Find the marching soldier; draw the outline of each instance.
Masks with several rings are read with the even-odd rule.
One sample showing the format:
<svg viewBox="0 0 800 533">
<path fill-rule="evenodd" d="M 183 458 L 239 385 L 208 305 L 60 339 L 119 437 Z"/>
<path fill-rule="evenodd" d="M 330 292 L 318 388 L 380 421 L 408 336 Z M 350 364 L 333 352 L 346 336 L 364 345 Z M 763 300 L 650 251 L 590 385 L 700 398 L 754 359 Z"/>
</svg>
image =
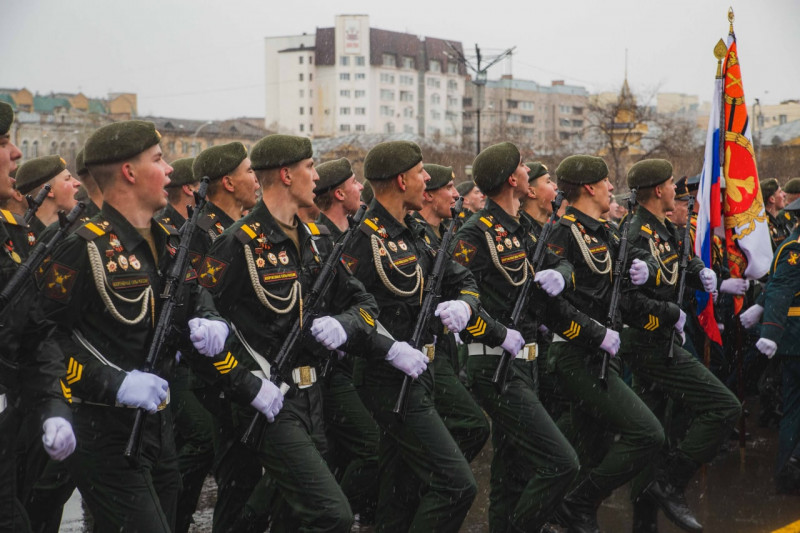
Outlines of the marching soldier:
<svg viewBox="0 0 800 533">
<path fill-rule="evenodd" d="M 418 317 L 423 291 L 434 262 L 434 251 L 424 238 L 424 230 L 407 212 L 422 209 L 426 181 L 430 178 L 424 170 L 420 146 L 406 141 L 378 143 L 365 158 L 364 172 L 374 191 L 374 199 L 356 235 L 343 256 L 348 267 L 375 297 L 380 308 L 381 324 L 373 346 L 355 350 L 354 354 L 367 359 L 363 382 L 358 388 L 359 394 L 382 430 L 379 455 L 380 483 L 377 523 L 377 531 L 458 531 L 476 494 L 476 483 L 468 464 L 437 412 L 432 399 L 433 381 L 426 369 L 430 358 L 408 344 Z M 475 325 L 478 314 L 478 294 L 470 271 L 450 260 L 445 265 L 442 280 L 442 301 L 437 309 L 442 323 L 454 332 L 460 331 L 470 322 Z M 403 420 L 392 411 L 405 376 L 412 378 L 408 391 L 407 409 Z M 422 485 L 418 503 L 409 505 L 405 498 L 395 494 L 395 487 L 412 487 Z M 425 351 L 433 351 L 433 333 L 429 330 L 424 336 Z"/>
<path fill-rule="evenodd" d="M 72 416 L 66 401 L 71 393 L 63 381 L 66 372 L 60 347 L 54 338 L 54 324 L 45 319 L 35 293 L 28 290 L 1 309 L 0 343 L 3 347 L 0 363 L 3 369 L 0 373 L 0 532 L 28 531 L 29 525 L 17 493 L 15 444 L 23 417 L 36 416 L 42 430 L 44 449 L 52 459 L 63 461 L 74 451 L 76 442 L 71 422 Z M 0 256 L 0 288 L 4 288 L 28 253 L 27 234 L 22 218 L 4 209 L 0 209 L 0 242 L 4 248 Z M 13 109 L 6 103 L 0 101 L 0 201 L 12 197 L 14 181 L 10 176 L 22 154 L 10 140 L 9 131 L 14 119 Z M 7 306 L 13 302 L 13 311 Z"/>
<path fill-rule="evenodd" d="M 58 211 L 62 210 L 67 214 L 76 204 L 75 194 L 80 184 L 70 173 L 63 158 L 57 155 L 51 155 L 32 159 L 21 166 L 17 171 L 15 188 L 23 195 L 31 195 L 35 197 L 44 185 L 50 185 L 51 189 L 38 209 L 30 225 L 34 235 L 38 238 L 50 224 L 58 221 Z"/>
<path fill-rule="evenodd" d="M 560 388 L 570 400 L 569 435 L 581 458 L 583 472 L 579 482 L 566 497 L 556 517 L 574 531 L 598 532 L 597 509 L 613 490 L 625 484 L 647 465 L 663 443 L 664 432 L 656 417 L 621 378 L 619 360 L 611 359 L 604 384 L 599 380 L 603 351 L 614 357 L 620 346 L 619 332 L 601 325 L 608 315 L 612 294 L 612 267 L 620 251 L 621 235 L 600 215 L 608 210 L 613 188 L 608 178 L 608 168 L 601 158 L 584 155 L 572 155 L 563 160 L 557 168 L 558 186 L 570 204 L 554 229 L 547 246 L 575 267 L 574 289 L 563 293 L 576 319 L 568 328 L 553 329 L 554 337 L 548 356 L 548 369 L 556 374 Z M 672 326 L 679 319 L 679 308 L 674 305 L 642 300 L 632 286 L 627 286 L 618 309 L 627 322 L 655 322 Z M 631 253 L 621 273 L 628 273 L 633 286 L 656 282 L 656 267 L 641 254 Z"/>
<path fill-rule="evenodd" d="M 163 223 L 171 225 L 179 230 L 189 217 L 188 206 L 194 206 L 194 193 L 199 187 L 200 178 L 195 178 L 192 168 L 194 157 L 177 159 L 171 163 L 173 170 L 169 177 L 170 182 L 166 189 L 168 196 L 168 204 L 158 215 L 159 220 Z"/>
<path fill-rule="evenodd" d="M 795 226 L 797 219 L 795 212 L 788 209 L 788 206 L 800 197 L 800 176 L 787 181 L 783 188 L 785 195 L 785 202 L 787 206 L 779 214 L 777 218 L 783 218 L 790 230 Z"/>
<path fill-rule="evenodd" d="M 125 121 L 98 128 L 85 145 L 85 163 L 105 195 L 101 212 L 66 239 L 53 254 L 51 264 L 40 285 L 48 315 L 59 323 L 58 338 L 68 360 L 66 381 L 72 388 L 78 449 L 66 466 L 93 514 L 98 530 L 130 530 L 166 532 L 174 530 L 175 506 L 179 484 L 172 429 L 167 381 L 154 373 L 140 372 L 161 301 L 154 297 L 161 288 L 161 272 L 168 268 L 178 237 L 174 229 L 155 222 L 152 215 L 166 205 L 167 174 L 173 169 L 161 159 L 160 136 L 151 122 Z M 195 322 L 191 330 L 195 347 L 202 352 L 219 352 L 227 334 L 227 325 L 219 320 L 209 298 L 200 293 L 184 306 Z M 122 455 L 136 415 L 136 407 L 152 413 L 144 421 L 139 465 L 135 466 Z M 168 377 L 173 360 L 159 361 L 158 372 Z M 174 325 L 185 331 L 186 323 Z"/>
<path fill-rule="evenodd" d="M 572 267 L 550 254 L 544 268 L 534 274 L 530 261 L 535 247 L 527 217 L 516 218 L 520 200 L 529 190 L 529 171 L 515 145 L 507 142 L 485 148 L 475 159 L 473 166 L 476 183 L 488 197 L 483 208 L 468 220 L 456 235 L 453 257 L 472 272 L 478 284 L 482 304 L 488 314 L 508 323 L 519 292 L 531 275 L 540 286 L 530 296 L 529 309 L 516 325 L 519 330 L 504 327 L 499 321 L 482 317 L 477 324 L 465 330 L 465 341 L 468 345 L 467 373 L 473 392 L 492 419 L 494 456 L 492 461 L 489 518 L 491 531 L 537 531 L 542 527 L 577 475 L 579 465 L 577 455 L 543 407 L 536 394 L 538 346 L 536 342 L 538 333 L 536 314 L 544 311 L 549 299 L 572 285 Z M 514 357 L 509 366 L 505 390 L 499 392 L 492 380 L 504 349 Z M 486 333 L 496 329 L 503 341 L 495 344 Z M 548 321 L 552 324 L 563 324 L 563 319 Z"/>
<path fill-rule="evenodd" d="M 784 217 L 779 217 L 779 213 L 786 205 L 786 195 L 775 177 L 761 181 L 760 185 L 765 209 L 768 216 L 768 223 L 774 251 L 779 247 L 781 242 L 788 236 L 792 228 L 791 221 Z"/>
<path fill-rule="evenodd" d="M 360 524 L 371 523 L 374 519 L 378 485 L 378 457 L 379 429 L 361 400 L 353 383 L 355 366 L 359 367 L 358 374 L 363 373 L 363 360 L 355 361 L 352 355 L 346 354 L 337 359 L 330 374 L 323 384 L 326 433 L 329 443 L 329 462 Z M 354 215 L 360 206 L 360 195 L 364 187 L 357 180 L 350 164 L 346 157 L 321 164 L 317 169 L 320 178 L 314 191 L 315 195 L 314 201 L 321 211 L 316 224 L 329 230 L 334 242 L 349 228 L 348 215 Z"/>
<path fill-rule="evenodd" d="M 741 413 L 741 407 L 735 396 L 700 362 L 683 348 L 678 334 L 670 347 L 671 328 L 664 326 L 664 321 L 654 320 L 644 325 L 633 323 L 623 331 L 620 355 L 631 367 L 634 375 L 634 388 L 655 413 L 664 414 L 664 402 L 669 399 L 694 416 L 685 436 L 677 446 L 672 443 L 663 450 L 655 467 L 646 469 L 633 484 L 632 495 L 634 502 L 643 497 L 654 501 L 676 525 L 688 531 L 703 531 L 688 507 L 684 493 L 686 486 L 701 465 L 712 460 Z M 628 187 L 637 189 L 638 208 L 631 221 L 629 233 L 630 244 L 642 253 L 648 254 L 657 261 L 658 269 L 655 286 L 646 286 L 642 290 L 645 295 L 665 305 L 674 306 L 679 279 L 680 241 L 676 228 L 665 216 L 675 208 L 675 186 L 670 162 L 660 159 L 639 161 L 627 172 Z M 710 292 L 717 290 L 717 279 L 713 270 L 705 268 L 701 259 L 694 257 L 689 260 L 686 273 L 687 286 Z M 681 318 L 675 328 L 682 338 L 681 324 L 685 321 L 685 313 L 680 310 Z"/>
<path fill-rule="evenodd" d="M 249 404 L 268 417 L 259 436 L 255 453 L 276 487 L 278 498 L 273 514 L 273 530 L 349 531 L 354 519 L 347 499 L 324 461 L 325 443 L 321 391 L 316 379 L 327 350 L 341 349 L 347 352 L 364 343 L 374 328 L 375 302 L 358 281 L 347 273 L 342 264 L 320 314 L 311 327 L 312 338 L 302 340 L 291 360 L 293 368 L 280 379 L 292 381 L 285 398 L 277 386 L 263 376 L 268 375 L 279 347 L 303 308 L 303 300 L 318 275 L 328 247 L 318 228 L 305 225 L 296 217 L 300 208 L 312 205 L 318 176 L 313 164 L 311 142 L 306 138 L 282 135 L 270 135 L 257 142 L 251 153 L 252 166 L 263 189 L 263 197 L 251 211 L 217 238 L 205 258 L 200 273 L 200 282 L 212 292 L 223 315 L 235 325 L 236 341 L 232 350 L 217 357 L 218 368 L 244 367 L 259 374 L 247 373 L 231 386 L 231 393 L 240 404 Z M 240 434 L 255 411 L 245 408 L 234 413 L 234 420 L 242 420 Z"/>
<path fill-rule="evenodd" d="M 84 149 L 81 149 L 76 156 L 76 172 L 78 181 L 82 184 L 86 197 L 80 198 L 80 188 L 76 196 L 79 200 L 84 202 L 85 206 L 82 216 L 88 218 L 95 216 L 99 212 L 103 202 L 103 196 L 101 191 L 85 164 Z"/>
<path fill-rule="evenodd" d="M 459 195 L 464 199 L 462 205 L 462 210 L 457 216 L 457 228 L 461 227 L 471 215 L 484 207 L 486 197 L 474 181 L 469 180 L 459 184 L 456 188 Z"/>
</svg>

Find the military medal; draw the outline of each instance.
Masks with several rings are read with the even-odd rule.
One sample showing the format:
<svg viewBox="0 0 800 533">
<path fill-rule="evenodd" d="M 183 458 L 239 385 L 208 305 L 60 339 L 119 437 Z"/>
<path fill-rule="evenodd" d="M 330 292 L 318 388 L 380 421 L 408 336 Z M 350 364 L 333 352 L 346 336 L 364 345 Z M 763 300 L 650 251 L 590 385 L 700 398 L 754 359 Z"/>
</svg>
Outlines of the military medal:
<svg viewBox="0 0 800 533">
<path fill-rule="evenodd" d="M 215 225 L 216 230 L 217 228 L 218 233 L 222 233 L 224 230 L 224 228 L 220 222 L 217 222 Z"/>
<path fill-rule="evenodd" d="M 665 249 L 665 248 L 663 244 L 659 244 L 658 247 L 660 253 L 664 253 Z"/>
<path fill-rule="evenodd" d="M 390 241 L 389 241 L 387 245 L 389 249 L 393 252 L 397 252 L 397 246 L 394 242 Z"/>
<path fill-rule="evenodd" d="M 499 252 L 503 252 L 505 248 L 504 248 L 503 244 L 498 244 L 497 247 L 497 251 Z"/>
<path fill-rule="evenodd" d="M 516 236 L 515 235 L 512 239 L 515 247 L 519 247 L 521 246 L 520 242 Z"/>
<path fill-rule="evenodd" d="M 280 252 L 279 251 L 278 258 L 281 264 L 286 265 L 289 263 L 289 259 L 286 251 L 285 250 Z"/>
<path fill-rule="evenodd" d="M 591 242 L 591 237 L 588 235 L 584 234 L 584 239 L 587 244 L 590 244 Z"/>
<path fill-rule="evenodd" d="M 109 259 L 108 263 L 106 265 L 107 270 L 111 273 L 115 272 L 117 269 L 117 264 L 113 259 Z"/>
<path fill-rule="evenodd" d="M 128 261 L 125 257 L 121 255 L 118 259 L 119 266 L 124 270 L 127 270 L 129 265 L 128 266 Z"/>
<path fill-rule="evenodd" d="M 380 247 L 379 250 L 379 255 L 381 256 L 385 256 L 387 253 L 384 247 Z"/>
<path fill-rule="evenodd" d="M 388 238 L 388 233 L 385 228 L 385 227 L 381 225 L 378 230 L 379 235 L 383 238 L 385 239 Z"/>
<path fill-rule="evenodd" d="M 267 258 L 272 265 L 275 266 L 277 265 L 277 258 L 275 254 L 270 252 L 270 253 L 267 254 Z"/>
<path fill-rule="evenodd" d="M 399 248 L 404 251 L 406 251 L 408 247 L 407 246 L 403 240 L 399 240 L 398 243 Z"/>
<path fill-rule="evenodd" d="M 506 237 L 504 241 L 505 247 L 510 249 L 512 245 L 512 242 L 510 238 Z"/>
<path fill-rule="evenodd" d="M 598 241 L 596 237 L 592 236 L 591 238 L 592 242 L 597 243 Z"/>
<path fill-rule="evenodd" d="M 669 243 L 667 242 L 668 243 L 664 243 L 664 246 L 667 252 L 671 251 L 671 249 Z"/>
<path fill-rule="evenodd" d="M 111 235 L 110 233 L 110 238 L 109 243 L 114 249 L 118 253 L 122 251 L 122 246 L 120 241 L 116 235 L 112 233 Z"/>
<path fill-rule="evenodd" d="M 258 268 L 262 268 L 265 267 L 266 262 L 263 257 L 258 257 L 256 260 L 256 264 Z"/>
<path fill-rule="evenodd" d="M 136 270 L 138 270 L 142 267 L 139 261 L 135 256 L 136 255 L 131 255 L 129 258 L 129 262 L 130 266 Z"/>
<path fill-rule="evenodd" d="M 36 237 L 34 233 L 33 232 L 29 232 L 27 236 L 28 240 L 28 244 L 31 246 L 35 245 L 36 241 Z"/>
<path fill-rule="evenodd" d="M 114 255 L 114 251 L 113 249 L 109 249 L 105 251 L 105 255 L 109 258 L 110 258 Z"/>
</svg>

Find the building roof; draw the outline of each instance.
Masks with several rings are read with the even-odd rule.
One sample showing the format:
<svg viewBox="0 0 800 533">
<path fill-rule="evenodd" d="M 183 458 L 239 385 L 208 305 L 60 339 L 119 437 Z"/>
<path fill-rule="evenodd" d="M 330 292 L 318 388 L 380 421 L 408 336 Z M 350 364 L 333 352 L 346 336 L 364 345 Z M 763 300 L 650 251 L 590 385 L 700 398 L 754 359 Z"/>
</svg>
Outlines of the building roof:
<svg viewBox="0 0 800 533">
<path fill-rule="evenodd" d="M 51 114 L 54 110 L 58 108 L 71 109 L 71 104 L 67 98 L 51 96 L 44 96 L 36 95 L 34 98 L 34 110 L 40 113 Z"/>
<path fill-rule="evenodd" d="M 367 151 L 381 142 L 401 140 L 409 141 L 417 143 L 423 150 L 446 151 L 449 147 L 444 144 L 434 142 L 430 139 L 419 136 L 415 134 L 403 133 L 385 133 L 366 134 L 360 133 L 336 137 L 312 139 L 312 145 L 315 156 L 318 157 L 346 146 L 360 149 Z"/>
<path fill-rule="evenodd" d="M 403 56 L 413 57 L 416 62 L 420 49 L 420 40 L 417 36 L 400 32 L 370 28 L 370 64 L 374 66 L 383 66 L 384 54 L 391 54 L 396 56 L 396 63 L 399 65 Z"/>
<path fill-rule="evenodd" d="M 13 98 L 10 94 L 2 92 L 0 92 L 0 101 L 7 103 L 10 105 L 15 108 L 16 104 Z"/>
<path fill-rule="evenodd" d="M 202 127 L 200 133 L 204 136 L 215 135 L 223 137 L 240 137 L 258 139 L 270 133 L 264 128 L 255 124 L 252 119 L 244 118 L 239 118 L 220 121 L 209 121 L 163 117 L 146 116 L 139 119 L 155 123 L 157 129 L 164 133 L 176 133 L 192 135 Z"/>
<path fill-rule="evenodd" d="M 761 130 L 756 133 L 760 136 L 761 142 L 763 146 L 777 146 L 800 138 L 800 120 L 796 120 Z"/>
<path fill-rule="evenodd" d="M 452 61 L 458 64 L 458 73 L 463 76 L 467 75 L 466 68 L 463 64 L 453 57 L 453 52 L 451 48 L 455 48 L 459 55 L 463 57 L 463 48 L 461 42 L 457 41 L 444 40 L 431 37 L 426 37 L 424 43 L 427 60 L 436 60 L 440 61 L 442 68 L 442 72 L 447 72 L 447 64 Z M 426 71 L 430 65 L 426 65 Z"/>
<path fill-rule="evenodd" d="M 336 51 L 335 48 L 335 28 L 332 27 L 328 28 L 317 28 L 315 39 L 315 65 L 322 65 L 331 66 L 335 64 Z"/>
</svg>

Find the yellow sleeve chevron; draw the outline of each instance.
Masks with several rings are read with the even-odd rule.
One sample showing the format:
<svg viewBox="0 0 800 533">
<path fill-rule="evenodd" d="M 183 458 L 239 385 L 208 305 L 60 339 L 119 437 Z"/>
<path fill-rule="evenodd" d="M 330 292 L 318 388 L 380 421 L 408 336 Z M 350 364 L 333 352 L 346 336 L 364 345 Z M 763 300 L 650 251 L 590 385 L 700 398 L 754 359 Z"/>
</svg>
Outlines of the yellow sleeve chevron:
<svg viewBox="0 0 800 533">
<path fill-rule="evenodd" d="M 214 367 L 223 375 L 229 372 L 238 365 L 238 362 L 230 352 L 228 352 L 224 360 L 213 363 Z"/>
<path fill-rule="evenodd" d="M 72 393 L 71 388 L 66 385 L 63 380 L 59 380 L 59 383 L 61 387 L 62 393 L 65 399 L 71 404 L 72 402 Z"/>
<path fill-rule="evenodd" d="M 75 358 L 70 357 L 68 364 L 66 379 L 67 384 L 71 385 L 77 382 L 82 378 L 82 374 L 84 366 L 74 359 Z"/>
<path fill-rule="evenodd" d="M 363 308 L 359 308 L 359 313 L 364 321 L 371 327 L 375 326 L 375 322 L 373 317 L 365 310 Z"/>
<path fill-rule="evenodd" d="M 645 323 L 644 329 L 649 331 L 653 331 L 659 327 L 659 319 L 653 315 L 651 314 L 652 315 L 648 315 L 648 321 L 646 325 Z"/>
<path fill-rule="evenodd" d="M 581 326 L 574 321 L 572 321 L 569 328 L 563 332 L 564 337 L 571 340 L 575 339 L 579 335 L 581 330 Z"/>
<path fill-rule="evenodd" d="M 480 298 L 480 295 L 477 293 L 470 291 L 466 290 L 462 290 L 461 289 L 460 294 L 470 295 L 475 297 L 476 298 Z"/>
<path fill-rule="evenodd" d="M 482 336 L 486 333 L 487 325 L 485 321 L 479 316 L 476 321 L 474 325 L 466 328 L 469 333 L 474 337 L 478 337 Z"/>
</svg>

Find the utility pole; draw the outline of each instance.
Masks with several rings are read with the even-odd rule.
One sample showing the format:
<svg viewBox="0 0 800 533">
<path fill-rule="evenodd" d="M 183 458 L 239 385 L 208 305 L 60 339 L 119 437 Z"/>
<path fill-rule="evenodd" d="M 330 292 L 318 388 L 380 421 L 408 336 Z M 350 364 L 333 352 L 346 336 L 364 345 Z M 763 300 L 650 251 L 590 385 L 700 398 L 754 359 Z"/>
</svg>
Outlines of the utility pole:
<svg viewBox="0 0 800 533">
<path fill-rule="evenodd" d="M 510 48 L 491 58 L 484 58 L 477 43 L 476 42 L 475 49 L 474 64 L 459 50 L 450 43 L 447 42 L 454 58 L 465 66 L 465 68 L 474 72 L 474 77 L 471 82 L 476 86 L 476 94 L 477 98 L 476 109 L 476 154 L 479 154 L 481 150 L 481 110 L 483 106 L 483 99 L 485 86 L 487 82 L 487 71 L 491 67 L 507 56 L 511 55 L 516 47 Z"/>
</svg>

